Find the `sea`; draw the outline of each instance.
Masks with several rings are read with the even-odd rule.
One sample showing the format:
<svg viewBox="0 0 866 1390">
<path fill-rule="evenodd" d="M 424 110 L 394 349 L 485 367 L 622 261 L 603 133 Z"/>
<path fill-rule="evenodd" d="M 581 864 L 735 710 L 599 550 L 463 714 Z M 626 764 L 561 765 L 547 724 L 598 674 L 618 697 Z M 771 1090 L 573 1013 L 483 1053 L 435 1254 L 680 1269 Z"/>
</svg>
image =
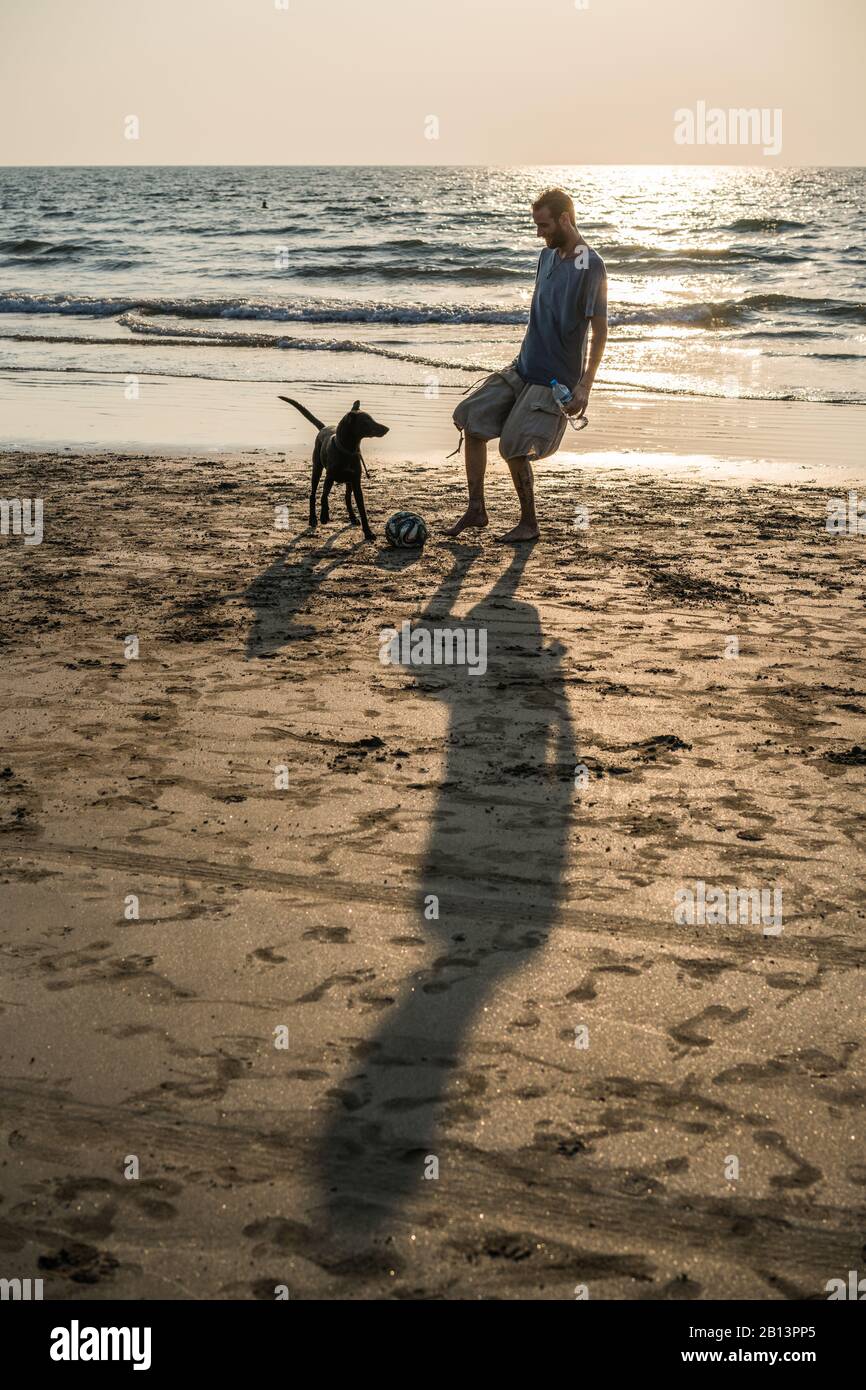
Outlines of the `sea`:
<svg viewBox="0 0 866 1390">
<path fill-rule="evenodd" d="M 209 167 L 37 167 L 0 169 L 0 414 L 0 439 L 17 443 L 60 402 L 86 402 L 96 439 L 101 409 L 159 382 L 162 400 L 174 399 L 184 383 L 211 383 L 223 403 L 258 386 L 270 403 L 278 388 L 332 390 L 337 398 L 374 392 L 457 393 L 486 372 L 513 360 L 526 322 L 539 249 L 530 204 L 545 186 L 563 185 L 574 199 L 579 229 L 607 263 L 611 333 L 596 390 L 663 395 L 861 406 L 866 403 L 866 224 L 863 169 L 738 167 Z"/>
</svg>

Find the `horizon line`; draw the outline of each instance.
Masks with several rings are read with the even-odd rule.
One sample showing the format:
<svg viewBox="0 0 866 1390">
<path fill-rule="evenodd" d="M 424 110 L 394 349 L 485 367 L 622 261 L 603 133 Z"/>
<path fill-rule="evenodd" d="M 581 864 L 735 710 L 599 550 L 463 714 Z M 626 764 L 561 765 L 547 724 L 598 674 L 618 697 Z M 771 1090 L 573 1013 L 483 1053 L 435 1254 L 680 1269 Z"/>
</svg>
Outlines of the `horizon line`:
<svg viewBox="0 0 866 1390">
<path fill-rule="evenodd" d="M 508 164 L 463 162 L 451 163 L 425 163 L 417 164 L 392 162 L 354 163 L 309 162 L 288 164 L 254 163 L 188 163 L 179 161 L 168 163 L 39 163 L 11 164 L 0 162 L 0 169 L 194 169 L 388 169 L 523 169 L 548 168 L 567 169 L 608 168 L 734 169 L 801 170 L 844 169 L 866 172 L 866 165 L 838 163 L 802 164 L 768 163 L 764 161 L 749 163 L 696 163 L 622 160 L 618 161 L 586 161 L 582 163 L 541 162 Z"/>
</svg>

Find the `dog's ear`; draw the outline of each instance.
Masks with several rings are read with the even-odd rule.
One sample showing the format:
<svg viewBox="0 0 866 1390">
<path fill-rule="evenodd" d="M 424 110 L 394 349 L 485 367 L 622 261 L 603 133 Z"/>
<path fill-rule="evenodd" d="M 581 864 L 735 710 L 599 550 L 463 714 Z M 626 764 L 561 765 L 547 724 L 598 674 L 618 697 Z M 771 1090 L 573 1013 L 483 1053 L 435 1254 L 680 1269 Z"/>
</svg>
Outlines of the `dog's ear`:
<svg viewBox="0 0 866 1390">
<path fill-rule="evenodd" d="M 356 400 L 353 404 L 352 408 L 352 412 L 357 412 L 360 408 L 360 401 Z"/>
</svg>

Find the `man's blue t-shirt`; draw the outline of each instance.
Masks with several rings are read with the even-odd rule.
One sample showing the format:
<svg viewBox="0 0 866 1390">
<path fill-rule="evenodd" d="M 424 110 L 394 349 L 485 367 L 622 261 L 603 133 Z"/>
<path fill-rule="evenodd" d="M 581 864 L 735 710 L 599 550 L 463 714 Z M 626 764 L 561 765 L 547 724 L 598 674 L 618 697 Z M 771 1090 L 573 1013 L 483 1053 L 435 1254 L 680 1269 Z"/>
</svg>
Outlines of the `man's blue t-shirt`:
<svg viewBox="0 0 866 1390">
<path fill-rule="evenodd" d="M 553 378 L 572 389 L 578 384 L 585 367 L 586 344 L 590 317 L 607 314 L 607 278 L 604 263 L 595 251 L 584 245 L 577 247 L 574 256 L 561 257 L 556 249 L 544 248 L 539 258 L 529 321 L 521 349 L 513 366 L 527 383 L 549 385 Z"/>
</svg>

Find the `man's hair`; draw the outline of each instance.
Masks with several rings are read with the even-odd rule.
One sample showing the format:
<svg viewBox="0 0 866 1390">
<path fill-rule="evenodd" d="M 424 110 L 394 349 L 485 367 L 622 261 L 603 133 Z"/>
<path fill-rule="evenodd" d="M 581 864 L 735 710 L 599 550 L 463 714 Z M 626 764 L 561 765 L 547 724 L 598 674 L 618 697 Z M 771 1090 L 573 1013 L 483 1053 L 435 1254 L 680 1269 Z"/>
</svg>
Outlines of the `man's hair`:
<svg viewBox="0 0 866 1390">
<path fill-rule="evenodd" d="M 546 190 L 535 199 L 532 205 L 533 212 L 537 212 L 543 206 L 547 207 L 557 222 L 564 211 L 568 214 L 572 224 L 576 225 L 575 207 L 571 198 L 562 188 L 553 187 Z"/>
</svg>

